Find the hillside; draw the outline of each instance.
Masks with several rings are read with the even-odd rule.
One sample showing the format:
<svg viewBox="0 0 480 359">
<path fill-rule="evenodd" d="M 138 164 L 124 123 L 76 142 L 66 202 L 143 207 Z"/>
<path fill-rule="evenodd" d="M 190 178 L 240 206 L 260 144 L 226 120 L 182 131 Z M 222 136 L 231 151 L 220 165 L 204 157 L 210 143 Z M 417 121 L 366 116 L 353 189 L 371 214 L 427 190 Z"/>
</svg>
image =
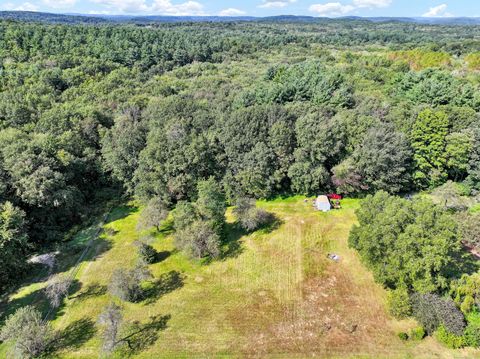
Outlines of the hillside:
<svg viewBox="0 0 480 359">
<path fill-rule="evenodd" d="M 164 23 L 201 22 L 257 22 L 280 23 L 319 23 L 341 21 L 362 21 L 376 23 L 394 22 L 403 23 L 412 23 L 438 25 L 480 25 L 480 18 L 476 17 L 450 17 L 446 18 L 406 17 L 359 17 L 351 16 L 337 18 L 339 19 L 323 17 L 284 15 L 263 17 L 243 16 L 182 16 L 134 15 L 70 14 L 46 13 L 41 12 L 19 11 L 0 11 L 0 19 L 53 23 L 63 23 L 67 24 L 76 23 L 91 23 L 91 24 L 108 22 L 113 23 L 132 23 L 141 24 Z"/>
</svg>

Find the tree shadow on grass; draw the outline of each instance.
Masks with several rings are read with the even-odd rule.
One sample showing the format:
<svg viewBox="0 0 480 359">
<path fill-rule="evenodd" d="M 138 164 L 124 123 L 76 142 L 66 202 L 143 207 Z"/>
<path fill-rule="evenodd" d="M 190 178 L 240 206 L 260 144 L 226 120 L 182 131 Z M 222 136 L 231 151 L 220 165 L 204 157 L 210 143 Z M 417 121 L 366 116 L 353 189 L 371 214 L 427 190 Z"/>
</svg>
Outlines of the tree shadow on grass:
<svg viewBox="0 0 480 359">
<path fill-rule="evenodd" d="M 68 297 L 71 299 L 76 299 L 81 301 L 89 298 L 92 297 L 100 296 L 106 294 L 108 288 L 104 285 L 100 285 L 99 283 L 93 283 L 91 284 L 90 284 L 83 290 L 79 293 L 73 296 Z"/>
<path fill-rule="evenodd" d="M 258 232 L 263 234 L 267 234 L 271 233 L 279 228 L 284 222 L 277 216 L 273 213 L 267 212 L 267 217 L 265 218 L 265 222 L 257 229 L 253 232 Z"/>
<path fill-rule="evenodd" d="M 151 304 L 163 296 L 179 288 L 183 287 L 184 283 L 184 276 L 180 272 L 176 271 L 170 271 L 170 272 L 162 274 L 159 278 L 152 282 L 150 287 L 145 290 L 144 295 L 144 300 L 145 304 Z"/>
<path fill-rule="evenodd" d="M 16 312 L 20 308 L 28 305 L 32 305 L 44 315 L 48 312 L 49 308 L 48 302 L 45 297 L 42 289 L 38 289 L 29 293 L 24 296 L 10 300 L 0 303 L 0 326 L 2 326 L 7 317 Z"/>
<path fill-rule="evenodd" d="M 225 227 L 225 231 L 227 235 L 225 241 L 224 241 L 220 258 L 221 259 L 235 258 L 243 252 L 243 248 L 241 245 L 241 238 L 246 235 L 253 233 L 269 234 L 280 227 L 284 222 L 273 213 L 268 213 L 264 223 L 258 228 L 256 230 L 250 231 L 245 230 L 238 222 L 232 223 L 226 223 Z"/>
<path fill-rule="evenodd" d="M 105 224 L 107 224 L 124 218 L 130 215 L 130 214 L 138 212 L 138 208 L 134 206 L 128 205 L 123 205 L 125 206 L 120 206 L 113 209 L 109 214 L 105 220 Z"/>
<path fill-rule="evenodd" d="M 167 329 L 167 324 L 171 317 L 170 315 L 157 315 L 151 317 L 147 323 L 134 322 L 128 329 L 127 335 L 122 338 L 121 341 L 127 344 L 123 351 L 125 356 L 137 354 L 154 344 L 158 338 L 158 332 Z"/>
<path fill-rule="evenodd" d="M 81 347 L 85 343 L 89 340 L 95 335 L 96 331 L 95 323 L 89 318 L 82 318 L 68 325 L 67 327 L 57 334 L 55 341 L 53 342 L 51 351 L 55 352 L 61 350 L 76 349 Z"/>
<path fill-rule="evenodd" d="M 155 256 L 155 260 L 154 263 L 159 263 L 165 260 L 169 257 L 171 256 L 172 252 L 170 251 L 159 251 L 161 252 L 157 252 Z"/>
<path fill-rule="evenodd" d="M 243 250 L 240 239 L 248 233 L 241 228 L 241 226 L 237 223 L 226 223 L 225 228 L 226 237 L 222 247 L 222 250 L 220 255 L 220 259 L 225 260 L 223 259 L 234 258 L 241 254 Z"/>
</svg>

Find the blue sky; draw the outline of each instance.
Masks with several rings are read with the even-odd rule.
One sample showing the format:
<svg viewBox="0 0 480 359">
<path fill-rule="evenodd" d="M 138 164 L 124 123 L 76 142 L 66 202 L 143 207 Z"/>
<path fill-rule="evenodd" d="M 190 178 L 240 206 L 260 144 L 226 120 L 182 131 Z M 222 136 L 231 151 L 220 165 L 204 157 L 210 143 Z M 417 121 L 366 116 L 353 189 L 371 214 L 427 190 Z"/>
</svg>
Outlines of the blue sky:
<svg viewBox="0 0 480 359">
<path fill-rule="evenodd" d="M 442 17 L 455 16 L 480 16 L 480 0 L 0 0 L 0 10 L 24 10 L 62 13 L 107 14 L 131 14 L 140 15 L 147 14 L 170 15 L 213 15 L 232 16 L 239 15 L 262 16 L 285 14 L 321 16 L 327 16 L 331 17 L 352 15 L 359 16 L 416 16 Z"/>
</svg>

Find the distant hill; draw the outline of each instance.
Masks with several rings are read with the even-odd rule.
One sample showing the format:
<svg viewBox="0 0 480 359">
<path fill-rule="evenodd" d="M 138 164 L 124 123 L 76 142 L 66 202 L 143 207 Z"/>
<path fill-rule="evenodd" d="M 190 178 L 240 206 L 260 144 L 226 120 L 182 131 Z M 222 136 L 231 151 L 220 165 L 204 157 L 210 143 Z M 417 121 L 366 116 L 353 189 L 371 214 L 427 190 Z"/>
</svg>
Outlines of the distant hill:
<svg viewBox="0 0 480 359">
<path fill-rule="evenodd" d="M 97 17 L 85 15 L 74 15 L 58 14 L 37 12 L 23 11 L 0 11 L 0 19 L 10 20 L 25 21 L 37 22 L 58 23 L 102 23 L 108 21 L 102 17 Z"/>
<path fill-rule="evenodd" d="M 132 23 L 142 24 L 155 23 L 201 22 L 236 22 L 240 21 L 271 22 L 276 23 L 280 22 L 291 23 L 316 23 L 328 21 L 348 20 L 353 21 L 366 21 L 378 23 L 391 22 L 449 25 L 480 25 L 480 18 L 461 17 L 441 18 L 407 17 L 363 17 L 349 16 L 338 18 L 286 15 L 263 17 L 240 16 L 236 17 L 208 16 L 172 16 L 150 15 L 142 16 L 120 15 L 109 15 L 61 14 L 21 11 L 0 11 L 0 19 L 23 21 L 54 23 Z"/>
</svg>

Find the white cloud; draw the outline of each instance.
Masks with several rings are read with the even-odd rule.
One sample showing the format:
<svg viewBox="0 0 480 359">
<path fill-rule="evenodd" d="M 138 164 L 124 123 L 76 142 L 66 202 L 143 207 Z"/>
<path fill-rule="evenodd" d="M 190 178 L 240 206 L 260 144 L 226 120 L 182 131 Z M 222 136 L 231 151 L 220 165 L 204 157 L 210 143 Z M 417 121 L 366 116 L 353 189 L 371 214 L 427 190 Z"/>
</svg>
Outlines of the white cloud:
<svg viewBox="0 0 480 359">
<path fill-rule="evenodd" d="M 335 16 L 344 15 L 354 10 L 356 8 L 351 5 L 344 5 L 338 2 L 333 3 L 319 4 L 314 4 L 309 7 L 309 11 L 317 13 L 320 16 Z"/>
<path fill-rule="evenodd" d="M 219 12 L 219 16 L 240 16 L 246 14 L 246 12 L 242 10 L 234 8 L 227 8 L 229 9 L 225 9 Z"/>
<path fill-rule="evenodd" d="M 112 10 L 112 12 L 125 13 L 136 13 L 147 12 L 149 9 L 144 0 L 90 0 L 93 2 L 104 6 Z"/>
<path fill-rule="evenodd" d="M 68 8 L 73 6 L 76 4 L 76 0 L 42 0 L 42 3 L 51 8 Z"/>
<path fill-rule="evenodd" d="M 264 3 L 258 6 L 260 8 L 272 9 L 273 8 L 282 8 L 286 7 L 291 4 L 296 2 L 298 0 L 292 0 L 278 1 L 274 1 L 264 0 Z"/>
<path fill-rule="evenodd" d="M 0 5 L 0 9 L 11 11 L 38 11 L 38 6 L 29 2 L 25 2 L 19 5 L 11 3 L 5 3 L 4 5 Z"/>
<path fill-rule="evenodd" d="M 353 0 L 353 5 L 358 8 L 382 8 L 387 7 L 391 4 L 391 0 Z"/>
<path fill-rule="evenodd" d="M 424 17 L 449 17 L 453 16 L 453 15 L 447 12 L 447 4 L 443 4 L 433 7 L 430 8 L 429 11 L 422 15 Z"/>
<path fill-rule="evenodd" d="M 351 4 L 345 4 L 338 2 L 332 2 L 320 4 L 314 4 L 309 7 L 309 10 L 316 13 L 320 16 L 340 16 L 345 15 L 354 11 L 355 10 L 363 8 L 373 9 L 374 8 L 383 8 L 387 7 L 391 4 L 392 0 L 353 0 Z"/>
<path fill-rule="evenodd" d="M 155 0 L 148 6 L 145 0 L 90 0 L 93 2 L 107 7 L 110 11 L 110 13 L 119 13 L 136 14 L 140 13 L 157 14 L 174 16 L 205 15 L 202 4 L 196 1 L 188 1 L 174 5 L 171 0 Z"/>
</svg>

